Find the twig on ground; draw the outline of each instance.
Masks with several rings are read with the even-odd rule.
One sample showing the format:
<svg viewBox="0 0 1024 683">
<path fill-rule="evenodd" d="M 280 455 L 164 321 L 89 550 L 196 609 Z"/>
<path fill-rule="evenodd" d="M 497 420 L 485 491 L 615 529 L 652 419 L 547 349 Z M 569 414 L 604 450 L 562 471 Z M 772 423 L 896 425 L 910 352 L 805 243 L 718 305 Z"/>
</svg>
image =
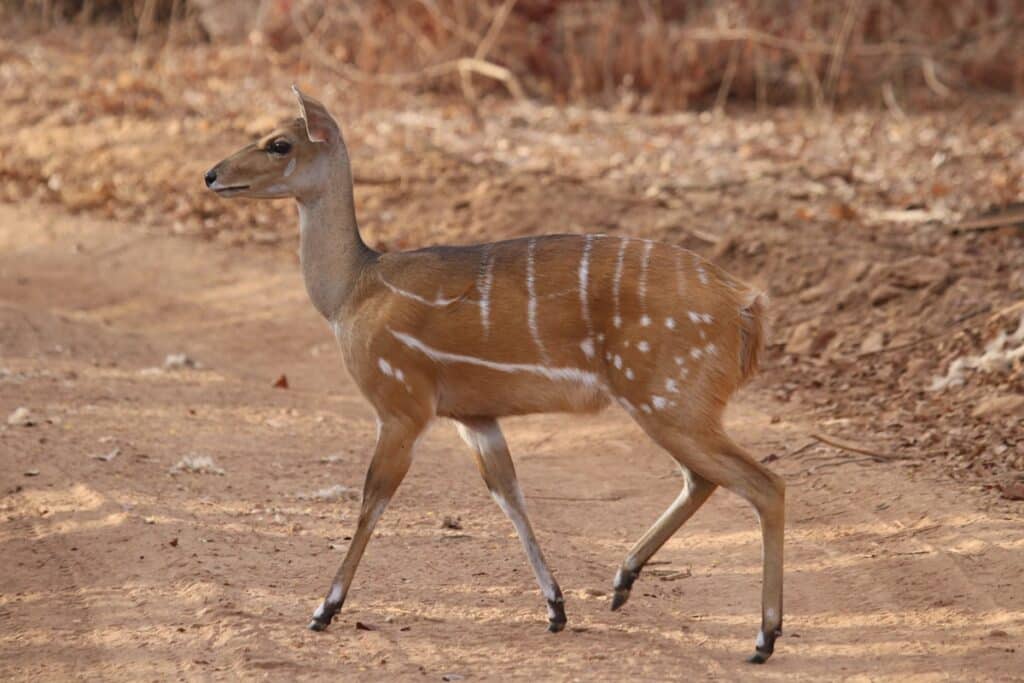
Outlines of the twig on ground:
<svg viewBox="0 0 1024 683">
<path fill-rule="evenodd" d="M 811 433 L 809 436 L 814 439 L 821 442 L 839 449 L 871 457 L 883 462 L 906 459 L 906 456 L 894 456 L 885 454 L 862 447 L 837 440 L 833 437 L 826 436 L 818 433 Z"/>
</svg>

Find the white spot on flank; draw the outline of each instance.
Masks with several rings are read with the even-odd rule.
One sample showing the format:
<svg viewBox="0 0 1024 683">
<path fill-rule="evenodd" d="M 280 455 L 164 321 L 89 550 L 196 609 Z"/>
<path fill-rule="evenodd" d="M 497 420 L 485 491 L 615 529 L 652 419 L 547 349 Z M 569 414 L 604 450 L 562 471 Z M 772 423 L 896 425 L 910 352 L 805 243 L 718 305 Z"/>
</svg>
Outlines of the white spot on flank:
<svg viewBox="0 0 1024 683">
<path fill-rule="evenodd" d="M 477 286 L 480 296 L 479 304 L 481 319 L 481 323 L 484 329 L 485 336 L 489 335 L 490 325 L 489 319 L 490 303 L 490 297 L 493 281 L 493 253 L 488 249 L 484 256 L 483 268 L 477 279 Z"/>
<path fill-rule="evenodd" d="M 649 326 L 651 323 L 651 319 L 648 315 L 644 314 L 641 318 L 640 321 L 641 325 L 645 327 Z"/>
<path fill-rule="evenodd" d="M 612 358 L 612 354 L 610 351 L 606 351 L 605 357 L 606 361 L 611 362 Z"/>
<path fill-rule="evenodd" d="M 640 406 L 644 413 L 650 414 L 653 412 L 651 406 L 645 403 Z"/>
<path fill-rule="evenodd" d="M 680 368 L 679 374 L 679 378 L 684 379 L 688 376 L 689 370 L 685 366 Z"/>
<path fill-rule="evenodd" d="M 638 342 L 637 347 L 641 352 L 646 353 L 650 350 L 650 345 L 646 340 L 642 340 Z"/>
<path fill-rule="evenodd" d="M 389 362 L 382 358 L 378 358 L 378 364 L 379 368 L 383 374 L 389 377 L 394 376 L 394 372 L 392 367 Z"/>
<path fill-rule="evenodd" d="M 698 313 L 693 311 L 689 311 L 687 315 L 692 323 L 697 324 L 701 322 L 701 315 Z"/>
<path fill-rule="evenodd" d="M 621 369 L 623 364 L 623 363 L 622 359 L 620 355 L 616 354 L 614 357 L 614 364 L 617 369 Z"/>
<path fill-rule="evenodd" d="M 604 333 L 599 333 L 596 338 L 598 343 L 602 343 L 604 342 L 606 337 Z"/>
<path fill-rule="evenodd" d="M 534 374 L 555 381 L 569 381 L 578 382 L 588 386 L 598 386 L 598 379 L 595 373 L 572 367 L 550 367 L 542 365 L 514 363 L 503 363 L 461 354 L 447 352 L 433 348 L 412 336 L 406 333 L 389 329 L 390 333 L 397 339 L 408 347 L 415 349 L 437 362 L 465 363 L 508 373 L 525 373 Z"/>
<path fill-rule="evenodd" d="M 613 323 L 616 328 L 620 328 L 622 324 L 622 319 L 620 315 L 620 303 L 621 281 L 624 263 L 625 253 L 630 240 L 624 238 L 620 238 L 620 247 L 618 253 L 616 267 L 613 282 L 613 296 L 614 312 Z"/>
<path fill-rule="evenodd" d="M 706 273 L 703 267 L 698 266 L 696 270 L 699 279 L 702 284 L 707 285 L 709 281 Z"/>
<path fill-rule="evenodd" d="M 717 346 L 713 343 L 708 343 L 705 348 L 704 351 L 707 355 L 712 356 L 717 353 Z"/>
<path fill-rule="evenodd" d="M 395 378 L 400 382 L 404 383 L 405 379 L 404 373 L 401 369 L 395 368 L 394 373 Z"/>
<path fill-rule="evenodd" d="M 536 239 L 531 239 L 528 244 L 526 281 L 528 294 L 528 324 L 533 340 L 539 351 L 542 360 L 546 363 L 549 361 L 548 355 L 541 338 L 537 321 L 537 300 L 535 288 L 534 257 L 536 245 Z"/>
<path fill-rule="evenodd" d="M 667 378 L 665 381 L 665 387 L 667 392 L 675 394 L 679 393 L 678 386 L 677 382 L 671 378 Z"/>
<path fill-rule="evenodd" d="M 701 317 L 703 322 L 706 324 L 710 324 L 713 322 L 713 318 L 711 314 L 707 313 L 703 313 Z"/>
<path fill-rule="evenodd" d="M 654 395 L 651 399 L 654 408 L 658 410 L 662 410 L 666 407 L 668 403 L 666 399 L 658 395 Z"/>
<path fill-rule="evenodd" d="M 674 318 L 670 317 L 669 317 L 665 319 L 665 324 L 666 328 L 671 329 L 675 329 L 676 325 Z"/>
<path fill-rule="evenodd" d="M 622 397 L 618 397 L 617 400 L 622 407 L 630 413 L 634 413 L 636 409 L 635 408 L 630 401 Z"/>
<path fill-rule="evenodd" d="M 707 339 L 705 338 L 707 338 L 706 332 L 702 329 L 699 330 L 699 335 L 702 341 Z"/>
<path fill-rule="evenodd" d="M 294 171 L 296 166 L 296 159 L 293 157 L 289 162 L 286 167 L 283 173 L 285 178 L 289 177 Z"/>
<path fill-rule="evenodd" d="M 681 356 L 676 356 L 675 355 L 674 360 L 676 364 L 681 366 L 685 363 L 685 359 Z"/>
<path fill-rule="evenodd" d="M 693 348 L 690 353 L 691 357 L 696 360 L 701 358 L 703 351 L 698 348 Z"/>
<path fill-rule="evenodd" d="M 625 376 L 626 374 L 627 379 L 632 380 L 636 377 L 632 369 L 627 367 L 625 371 Z"/>
<path fill-rule="evenodd" d="M 593 358 L 595 352 L 593 339 L 588 338 L 583 340 L 580 344 L 580 346 L 587 358 Z"/>
</svg>

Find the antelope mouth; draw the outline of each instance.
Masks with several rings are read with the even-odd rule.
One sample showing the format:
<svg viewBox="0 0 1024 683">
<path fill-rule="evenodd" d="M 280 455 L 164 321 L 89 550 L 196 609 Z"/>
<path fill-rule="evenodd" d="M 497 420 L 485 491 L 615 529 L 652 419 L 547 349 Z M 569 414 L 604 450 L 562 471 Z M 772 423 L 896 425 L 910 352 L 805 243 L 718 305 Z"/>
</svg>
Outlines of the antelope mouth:
<svg viewBox="0 0 1024 683">
<path fill-rule="evenodd" d="M 250 185 L 236 185 L 232 186 L 226 186 L 210 188 L 219 195 L 224 196 L 230 196 L 251 188 Z"/>
</svg>

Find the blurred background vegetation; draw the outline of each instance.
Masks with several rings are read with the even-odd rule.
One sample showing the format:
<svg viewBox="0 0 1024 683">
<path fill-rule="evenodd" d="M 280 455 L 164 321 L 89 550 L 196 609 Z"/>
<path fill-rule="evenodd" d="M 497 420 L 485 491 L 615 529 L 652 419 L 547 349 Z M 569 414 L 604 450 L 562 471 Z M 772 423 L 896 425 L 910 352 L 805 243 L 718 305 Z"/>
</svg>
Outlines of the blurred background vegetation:
<svg viewBox="0 0 1024 683">
<path fill-rule="evenodd" d="M 416 91 L 461 92 L 470 98 L 493 91 L 560 104 L 581 103 L 638 112 L 716 108 L 737 102 L 759 107 L 796 104 L 820 109 L 846 105 L 875 105 L 889 108 L 947 106 L 978 92 L 1024 93 L 1024 4 L 1017 0 L 847 0 L 832 2 L 805 0 L 639 0 L 371 0 L 339 2 L 320 0 L 7 0 L 0 11 L 22 31 L 44 31 L 60 25 L 112 24 L 133 37 L 186 43 L 255 43 L 275 52 L 301 51 L 306 58 L 354 83 L 398 86 Z"/>
</svg>

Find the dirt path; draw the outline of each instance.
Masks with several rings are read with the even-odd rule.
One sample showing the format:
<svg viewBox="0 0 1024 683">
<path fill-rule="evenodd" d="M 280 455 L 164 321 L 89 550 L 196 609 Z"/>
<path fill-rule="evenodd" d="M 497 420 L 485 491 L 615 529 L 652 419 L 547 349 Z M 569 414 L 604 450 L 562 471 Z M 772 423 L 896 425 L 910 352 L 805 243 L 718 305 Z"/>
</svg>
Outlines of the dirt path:
<svg viewBox="0 0 1024 683">
<path fill-rule="evenodd" d="M 755 517 L 737 498 L 720 492 L 660 554 L 621 613 L 608 612 L 610 580 L 625 551 L 676 494 L 681 483 L 666 459 L 618 411 L 581 419 L 549 416 L 508 421 L 508 432 L 542 545 L 567 595 L 570 628 L 560 636 L 546 633 L 543 605 L 511 527 L 491 501 L 451 426 L 439 423 L 423 442 L 412 472 L 378 528 L 343 614 L 324 635 L 303 628 L 341 557 L 357 511 L 356 499 L 321 501 L 300 497 L 336 484 L 359 487 L 373 436 L 372 416 L 345 375 L 326 327 L 307 304 L 295 264 L 280 256 L 141 234 L 130 226 L 78 219 L 37 207 L 0 207 L 0 415 L 28 406 L 37 425 L 0 427 L 0 679 L 21 681 L 81 677 L 106 680 L 271 678 L 440 680 L 447 673 L 471 679 L 616 680 L 799 678 L 1010 680 L 1024 673 L 1023 533 L 1019 515 L 983 509 L 980 501 L 939 477 L 896 465 L 826 466 L 809 475 L 810 460 L 785 456 L 773 465 L 790 480 L 786 632 L 775 658 L 760 670 L 744 664 L 757 627 L 760 554 Z M 788 452 L 807 431 L 793 415 L 771 425 L 778 408 L 754 388 L 731 415 L 739 439 L 763 454 Z M 168 473 L 187 454 L 210 455 L 225 475 Z M 166 354 L 182 352 L 200 361 L 199 369 L 160 370 Z M 441 529 L 444 516 L 461 519 L 462 530 Z M 271 388 L 283 372 L 292 388 Z"/>
</svg>

